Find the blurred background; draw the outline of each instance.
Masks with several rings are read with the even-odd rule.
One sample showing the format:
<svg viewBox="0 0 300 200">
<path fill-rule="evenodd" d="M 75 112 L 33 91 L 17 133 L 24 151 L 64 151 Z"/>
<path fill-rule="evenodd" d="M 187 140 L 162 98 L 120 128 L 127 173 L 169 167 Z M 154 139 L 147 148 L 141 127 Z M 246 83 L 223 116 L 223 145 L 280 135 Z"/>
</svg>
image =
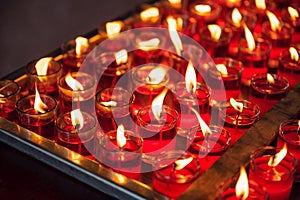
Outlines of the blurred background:
<svg viewBox="0 0 300 200">
<path fill-rule="evenodd" d="M 12 0 L 10 1 L 2 1 L 0 9 L 0 78 L 25 65 L 29 62 L 42 56 L 58 48 L 63 43 L 79 35 L 83 35 L 106 21 L 110 21 L 119 16 L 133 9 L 138 5 L 150 0 L 140 0 L 136 1 L 132 0 L 87 0 L 83 1 L 79 0 L 54 0 L 48 1 L 34 0 L 22 1 Z"/>
</svg>

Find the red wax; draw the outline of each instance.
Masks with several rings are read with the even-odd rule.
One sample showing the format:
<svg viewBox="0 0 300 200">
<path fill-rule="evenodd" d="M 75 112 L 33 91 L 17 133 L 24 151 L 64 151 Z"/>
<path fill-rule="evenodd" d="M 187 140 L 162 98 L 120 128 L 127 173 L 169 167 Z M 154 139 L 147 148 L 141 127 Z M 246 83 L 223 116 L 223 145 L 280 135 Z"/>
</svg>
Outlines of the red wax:
<svg viewBox="0 0 300 200">
<path fill-rule="evenodd" d="M 60 96 L 60 109 L 62 113 L 70 112 L 71 111 L 77 108 L 79 108 L 85 111 L 93 112 L 92 111 L 94 110 L 91 108 L 93 104 L 94 106 L 94 99 L 92 98 L 85 100 L 75 101 L 75 99 L 74 99 L 70 101 L 67 100 L 62 98 L 62 96 Z"/>
<path fill-rule="evenodd" d="M 133 61 L 132 66 L 135 67 L 141 66 L 146 64 L 153 63 L 160 64 L 158 63 L 165 64 L 163 63 L 167 64 L 168 62 L 168 58 L 167 53 L 163 50 L 159 49 L 151 50 L 146 51 L 146 50 L 137 49 L 133 51 Z"/>
<path fill-rule="evenodd" d="M 8 120 L 13 122 L 17 121 L 17 112 L 15 108 L 15 106 L 3 106 L 0 102 L 0 116 Z"/>
</svg>

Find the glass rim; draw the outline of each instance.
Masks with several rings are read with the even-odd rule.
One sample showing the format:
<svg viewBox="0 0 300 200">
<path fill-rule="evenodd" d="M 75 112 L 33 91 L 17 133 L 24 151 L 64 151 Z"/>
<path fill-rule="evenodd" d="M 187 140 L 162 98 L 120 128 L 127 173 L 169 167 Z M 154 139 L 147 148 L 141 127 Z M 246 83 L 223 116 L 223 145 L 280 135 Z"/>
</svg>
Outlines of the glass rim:
<svg viewBox="0 0 300 200">
<path fill-rule="evenodd" d="M 76 77 L 73 77 L 73 74 L 78 74 L 86 76 L 84 77 L 88 77 L 92 80 L 91 83 L 92 83 L 91 86 L 88 87 L 83 89 L 84 90 L 74 90 L 67 88 L 62 85 L 61 81 L 66 81 L 64 80 L 67 74 L 64 75 L 59 78 L 58 83 L 58 88 L 68 91 L 74 92 L 75 93 L 79 93 L 84 92 L 91 89 L 95 88 L 97 84 L 96 83 L 96 79 L 94 77 L 87 73 L 83 72 L 70 72 L 71 76 L 75 79 L 77 79 L 77 75 Z"/>
<path fill-rule="evenodd" d="M 209 17 L 208 18 L 212 16 L 220 13 L 222 9 L 222 7 L 214 1 L 204 0 L 205 1 L 198 0 L 196 1 L 195 1 L 189 5 L 189 9 L 193 15 L 201 18 L 205 18 Z M 195 5 L 199 5 L 197 4 L 204 4 L 208 5 L 212 7 L 211 12 L 209 14 L 201 15 L 197 14 L 197 11 L 195 9 Z"/>
<path fill-rule="evenodd" d="M 286 138 L 285 135 L 283 128 L 286 126 L 295 124 L 295 125 L 299 127 L 298 122 L 300 120 L 296 119 L 288 119 L 290 120 L 286 120 L 280 124 L 279 129 L 279 133 L 278 133 L 280 138 L 286 142 L 293 145 L 298 146 L 300 146 L 300 134 L 299 136 L 299 140 L 297 141 L 289 139 Z"/>
<path fill-rule="evenodd" d="M 253 75 L 252 75 L 251 79 L 251 83 L 250 84 L 253 89 L 264 94 L 281 94 L 285 92 L 286 92 L 289 87 L 289 83 L 287 79 L 283 76 L 276 74 L 271 74 L 276 76 L 274 77 L 273 75 L 274 81 L 274 82 L 278 81 L 282 81 L 284 85 L 284 87 L 279 89 L 280 90 L 273 92 L 275 91 L 268 92 L 264 89 L 260 89 L 255 83 L 256 79 L 266 79 L 267 81 L 267 74 L 269 73 L 258 73 Z"/>
<path fill-rule="evenodd" d="M 4 82 L 3 83 L 7 82 L 9 84 L 5 84 L 2 88 L 1 86 L 0 91 L 1 91 L 3 87 L 7 87 L 11 85 L 13 85 L 17 87 L 12 94 L 6 95 L 4 95 L 1 93 L 3 96 L 2 98 L 0 95 L 0 99 L 5 99 L 18 94 L 21 90 L 21 88 L 18 83 L 11 80 L 0 80 L 0 83 Z"/>
<path fill-rule="evenodd" d="M 58 66 L 53 73 L 44 75 L 37 75 L 37 73 L 35 73 L 31 72 L 30 68 L 33 67 L 35 67 L 35 64 L 41 59 L 39 59 L 32 61 L 26 65 L 26 73 L 31 76 L 37 77 L 46 78 L 50 76 L 53 76 L 60 73 L 61 72 L 63 67 L 62 68 L 62 64 L 56 61 L 52 58 L 52 60 L 50 62 L 55 64 L 55 66 Z M 48 64 L 48 68 L 49 70 L 49 66 Z"/>
</svg>

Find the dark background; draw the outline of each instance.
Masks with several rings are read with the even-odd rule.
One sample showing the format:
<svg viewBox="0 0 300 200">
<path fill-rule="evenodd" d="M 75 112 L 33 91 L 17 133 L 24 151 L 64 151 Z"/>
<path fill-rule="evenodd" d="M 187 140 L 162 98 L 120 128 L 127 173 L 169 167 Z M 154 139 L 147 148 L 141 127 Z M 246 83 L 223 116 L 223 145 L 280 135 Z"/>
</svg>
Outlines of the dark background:
<svg viewBox="0 0 300 200">
<path fill-rule="evenodd" d="M 0 7 L 0 78 L 25 65 L 30 61 L 40 57 L 56 49 L 63 43 L 79 35 L 83 35 L 106 21 L 110 21 L 119 16 L 133 9 L 138 5 L 150 0 L 87 0 L 83 1 L 77 0 L 33 0 L 19 1 L 15 0 L 7 1 L 2 0 Z"/>
</svg>

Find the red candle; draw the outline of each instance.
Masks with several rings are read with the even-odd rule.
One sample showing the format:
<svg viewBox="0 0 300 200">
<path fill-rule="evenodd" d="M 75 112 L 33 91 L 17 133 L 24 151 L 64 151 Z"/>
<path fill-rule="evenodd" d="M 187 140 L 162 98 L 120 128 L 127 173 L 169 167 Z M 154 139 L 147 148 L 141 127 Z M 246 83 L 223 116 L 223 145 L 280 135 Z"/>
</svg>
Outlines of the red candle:
<svg viewBox="0 0 300 200">
<path fill-rule="evenodd" d="M 273 147 L 263 147 L 258 149 L 251 154 L 249 179 L 254 181 L 266 188 L 271 200 L 288 200 L 289 198 L 294 179 L 295 171 L 296 171 L 297 161 L 294 156 L 290 153 L 283 149 L 277 149 Z"/>
<path fill-rule="evenodd" d="M 300 121 L 296 119 L 290 119 L 292 120 L 287 120 L 281 123 L 279 129 L 279 136 L 277 142 L 277 146 L 278 148 L 282 148 L 284 145 L 285 142 L 287 145 L 288 151 L 294 155 L 298 162 L 298 164 L 296 172 L 296 177 L 295 177 L 297 181 L 300 180 L 300 164 L 299 166 L 300 158 L 300 131 L 299 133 L 300 127 Z"/>
<path fill-rule="evenodd" d="M 131 178 L 138 179 L 140 175 L 141 171 L 141 162 L 143 139 L 139 137 L 138 138 L 134 132 L 128 130 L 124 130 L 124 126 L 120 125 L 116 130 L 112 130 L 105 134 L 98 136 L 96 144 L 96 159 L 102 164 L 115 171 L 125 175 Z"/>
<path fill-rule="evenodd" d="M 298 6 L 290 4 L 286 9 L 282 9 L 281 15 L 283 20 L 288 23 L 294 28 L 295 32 L 292 36 L 292 42 L 295 43 L 300 42 L 300 20 L 299 13 L 300 11 Z"/>
<path fill-rule="evenodd" d="M 94 105 L 94 98 L 96 90 L 96 81 L 91 75 L 81 72 L 74 72 L 61 77 L 58 82 L 59 92 L 60 105 L 60 109 L 62 113 L 69 112 L 77 108 L 79 108 L 83 111 L 92 112 L 94 111 L 94 107 L 90 105 Z"/>
<path fill-rule="evenodd" d="M 156 27 L 160 25 L 161 21 L 161 15 L 159 9 L 156 7 L 147 7 L 149 8 L 145 8 L 141 13 L 140 11 L 139 15 L 135 16 L 135 18 L 133 26 L 134 28 L 147 27 Z"/>
<path fill-rule="evenodd" d="M 132 106 L 134 100 L 134 96 L 126 90 L 119 87 L 114 88 L 108 88 L 101 91 L 96 94 L 96 110 L 98 121 L 100 127 L 103 132 L 107 132 L 112 130 L 116 130 L 119 124 L 126 124 L 126 129 L 130 130 L 134 127 L 134 123 L 130 115 L 130 110 Z"/>
<path fill-rule="evenodd" d="M 17 119 L 16 102 L 17 102 L 20 96 L 20 89 L 21 89 L 18 84 L 12 81 L 8 80 L 4 80 L 0 81 L 0 116 L 9 120 L 16 123 Z"/>
<path fill-rule="evenodd" d="M 189 36 L 192 37 L 196 34 L 197 30 L 197 20 L 193 17 L 187 14 L 172 14 L 168 16 L 167 16 L 165 20 L 163 22 L 163 27 L 169 28 L 168 27 L 169 23 L 168 22 L 169 19 L 174 19 L 176 22 L 176 28 L 175 28 L 177 31 Z"/>
<path fill-rule="evenodd" d="M 45 95 L 39 95 L 37 88 L 36 90 L 36 94 L 27 96 L 19 99 L 16 105 L 17 110 L 18 114 L 18 124 L 46 138 L 53 140 L 55 139 L 55 133 L 54 126 L 55 128 L 54 122 L 56 118 L 57 108 L 57 102 L 53 97 Z"/>
<path fill-rule="evenodd" d="M 153 164 L 154 169 L 153 176 L 153 187 L 155 191 L 164 195 L 171 199 L 175 199 L 179 197 L 200 174 L 200 163 L 198 159 L 194 156 L 190 154 L 183 151 L 166 151 L 158 155 Z"/>
<path fill-rule="evenodd" d="M 255 74 L 251 79 L 250 95 L 249 100 L 256 103 L 259 106 L 260 110 L 260 116 L 262 116 L 270 109 L 282 98 L 286 96 L 289 86 L 289 82 L 283 77 L 279 75 L 273 74 L 274 75 L 263 73 L 259 74 Z"/>
<path fill-rule="evenodd" d="M 70 112 L 63 114 L 58 117 L 56 122 L 57 138 L 57 143 L 65 147 L 69 148 L 69 149 L 89 158 L 93 158 L 94 148 L 94 138 L 96 134 L 96 121 L 95 117 L 85 112 L 81 112 L 79 108 Z"/>
<path fill-rule="evenodd" d="M 58 96 L 58 88 L 57 84 L 59 77 L 60 79 L 62 66 L 59 62 L 54 61 L 52 57 L 46 57 L 41 59 L 33 61 L 26 66 L 26 73 L 28 77 L 27 87 L 28 87 L 30 93 L 34 93 L 35 91 L 35 87 L 36 83 L 39 90 L 41 94 L 46 94 L 55 97 L 57 100 Z"/>
</svg>

